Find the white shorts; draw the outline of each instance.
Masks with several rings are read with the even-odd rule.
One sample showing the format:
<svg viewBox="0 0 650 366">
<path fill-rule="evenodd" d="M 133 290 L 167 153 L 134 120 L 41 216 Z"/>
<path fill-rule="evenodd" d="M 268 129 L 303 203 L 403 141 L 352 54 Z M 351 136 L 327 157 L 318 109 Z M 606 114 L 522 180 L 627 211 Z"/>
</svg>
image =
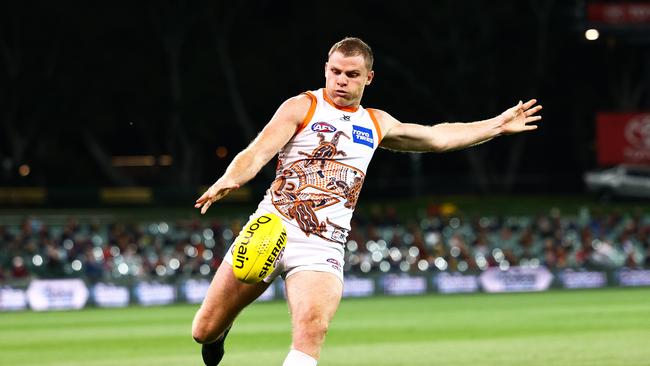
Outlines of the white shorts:
<svg viewBox="0 0 650 366">
<path fill-rule="evenodd" d="M 295 273 L 302 271 L 309 271 L 326 272 L 334 274 L 343 283 L 344 250 L 342 245 L 332 242 L 326 240 L 313 234 L 308 237 L 296 226 L 285 221 L 284 223 L 287 231 L 287 243 L 283 254 L 275 270 L 268 276 L 264 278 L 264 282 L 271 283 L 276 277 L 280 275 L 285 279 Z M 232 266 L 232 244 L 224 257 L 224 261 Z M 251 216 L 266 213 L 259 210 Z M 281 216 L 279 213 L 274 214 Z"/>
</svg>

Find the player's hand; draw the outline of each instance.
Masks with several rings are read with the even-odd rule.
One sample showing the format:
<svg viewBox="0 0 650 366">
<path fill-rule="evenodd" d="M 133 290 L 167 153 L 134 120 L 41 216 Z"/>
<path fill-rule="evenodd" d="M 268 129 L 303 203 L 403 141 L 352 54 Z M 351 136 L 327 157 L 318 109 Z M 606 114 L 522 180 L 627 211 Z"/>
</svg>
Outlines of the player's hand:
<svg viewBox="0 0 650 366">
<path fill-rule="evenodd" d="M 525 131 L 529 131 L 537 129 L 537 125 L 531 123 L 541 120 L 541 116 L 535 114 L 541 110 L 543 106 L 539 105 L 535 106 L 537 99 L 532 99 L 525 103 L 520 102 L 515 106 L 503 112 L 500 116 L 503 120 L 502 129 L 502 134 L 512 134 Z"/>
<path fill-rule="evenodd" d="M 201 208 L 201 214 L 204 214 L 213 203 L 222 198 L 232 191 L 239 188 L 239 184 L 232 182 L 227 182 L 219 179 L 200 197 L 197 199 L 194 208 Z"/>
</svg>

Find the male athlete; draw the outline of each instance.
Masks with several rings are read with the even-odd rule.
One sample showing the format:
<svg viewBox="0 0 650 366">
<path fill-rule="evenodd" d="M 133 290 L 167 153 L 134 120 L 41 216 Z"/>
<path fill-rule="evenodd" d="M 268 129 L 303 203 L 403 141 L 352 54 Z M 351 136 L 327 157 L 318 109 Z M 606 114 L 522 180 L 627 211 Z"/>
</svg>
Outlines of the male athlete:
<svg viewBox="0 0 650 366">
<path fill-rule="evenodd" d="M 429 126 L 401 122 L 382 110 L 365 108 L 360 105 L 364 89 L 374 80 L 373 55 L 370 47 L 358 38 L 344 38 L 330 49 L 324 71 L 326 82 L 325 88 L 306 92 L 285 101 L 254 141 L 236 156 L 225 172 L 196 202 L 195 207 L 200 208 L 202 215 L 215 202 L 252 179 L 271 158 L 278 154 L 277 175 L 259 206 L 256 214 L 271 212 L 282 218 L 287 230 L 287 245 L 276 271 L 259 284 L 246 284 L 237 280 L 232 273 L 232 257 L 229 252 L 213 279 L 205 299 L 194 319 L 192 333 L 195 340 L 203 345 L 202 354 L 206 366 L 218 365 L 224 353 L 224 340 L 237 314 L 264 292 L 275 277 L 281 275 L 285 278 L 286 294 L 292 321 L 292 345 L 282 366 L 315 366 L 330 322 L 336 311 L 342 295 L 344 246 L 350 227 L 350 222 L 369 163 L 376 148 L 381 147 L 397 151 L 440 152 L 460 149 L 482 143 L 498 136 L 537 129 L 533 123 L 542 117 L 535 115 L 543 107 L 535 106 L 536 100 L 521 102 L 496 117 L 472 123 L 446 123 Z"/>
</svg>

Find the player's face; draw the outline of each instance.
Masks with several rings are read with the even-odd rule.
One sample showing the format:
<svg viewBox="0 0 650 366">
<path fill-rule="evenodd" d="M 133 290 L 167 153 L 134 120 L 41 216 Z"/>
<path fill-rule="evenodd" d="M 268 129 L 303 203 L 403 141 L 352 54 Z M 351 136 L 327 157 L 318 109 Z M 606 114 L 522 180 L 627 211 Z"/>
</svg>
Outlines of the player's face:
<svg viewBox="0 0 650 366">
<path fill-rule="evenodd" d="M 370 84 L 374 75 L 374 71 L 369 71 L 366 66 L 365 60 L 363 56 L 353 56 L 347 57 L 339 52 L 333 52 L 325 66 L 326 88 L 329 98 L 336 104 L 340 106 L 359 106 L 365 86 Z"/>
</svg>

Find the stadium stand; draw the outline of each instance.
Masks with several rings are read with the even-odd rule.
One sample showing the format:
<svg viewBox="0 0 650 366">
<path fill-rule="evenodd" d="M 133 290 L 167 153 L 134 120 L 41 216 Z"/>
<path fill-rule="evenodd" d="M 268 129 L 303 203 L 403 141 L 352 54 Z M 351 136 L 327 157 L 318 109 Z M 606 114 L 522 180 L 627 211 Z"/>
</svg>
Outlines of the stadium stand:
<svg viewBox="0 0 650 366">
<path fill-rule="evenodd" d="M 346 250 L 346 270 L 352 274 L 377 273 L 427 272 L 437 271 L 478 273 L 490 267 L 506 269 L 511 266 L 545 266 L 553 271 L 568 268 L 587 269 L 650 268 L 650 213 L 621 214 L 616 212 L 601 213 L 584 210 L 575 215 L 563 215 L 557 210 L 538 216 L 488 216 L 476 217 L 444 213 L 432 206 L 418 219 L 402 220 L 394 209 L 377 208 L 356 216 Z M 245 218 L 136 222 L 126 222 L 118 219 L 68 218 L 56 221 L 44 216 L 23 218 L 20 223 L 0 225 L 0 283 L 20 284 L 34 278 L 82 278 L 91 283 L 102 281 L 127 281 L 135 279 L 173 280 L 182 276 L 210 276 L 218 266 L 227 247 L 245 222 Z"/>
</svg>

